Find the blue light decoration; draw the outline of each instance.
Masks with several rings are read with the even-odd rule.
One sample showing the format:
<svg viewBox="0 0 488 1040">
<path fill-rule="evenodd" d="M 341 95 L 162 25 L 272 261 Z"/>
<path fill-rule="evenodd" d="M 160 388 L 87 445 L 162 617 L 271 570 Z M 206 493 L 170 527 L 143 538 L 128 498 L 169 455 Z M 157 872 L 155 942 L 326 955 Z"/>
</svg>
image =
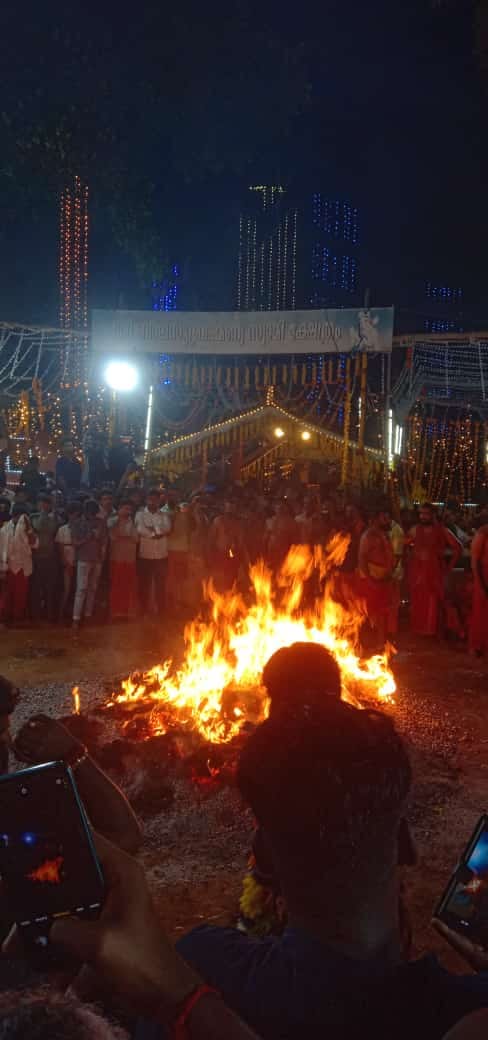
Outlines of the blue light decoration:
<svg viewBox="0 0 488 1040">
<path fill-rule="evenodd" d="M 461 308 L 463 300 L 463 288 L 444 285 L 439 286 L 427 281 L 425 285 L 425 294 L 434 309 L 432 313 L 425 318 L 423 323 L 425 332 L 436 333 L 464 332 Z"/>
<path fill-rule="evenodd" d="M 160 385 L 171 385 L 172 381 L 166 373 L 168 371 L 162 366 L 167 366 L 170 362 L 171 359 L 169 354 L 160 354 L 159 357 L 159 364 L 162 370 L 162 374 L 159 381 Z"/>
<path fill-rule="evenodd" d="M 359 292 L 359 261 L 354 252 L 360 245 L 358 210 L 345 201 L 328 199 L 320 193 L 315 192 L 312 197 L 312 213 L 311 220 L 314 239 L 312 244 L 311 273 L 312 290 L 309 294 L 308 302 L 312 307 L 321 308 L 351 306 L 351 298 Z"/>
<path fill-rule="evenodd" d="M 359 245 L 359 227 L 358 210 L 345 201 L 327 199 L 320 193 L 314 193 L 312 201 L 312 218 L 313 224 L 330 237 L 348 242 L 354 245 Z"/>
<path fill-rule="evenodd" d="M 358 264 L 356 258 L 346 255 L 336 255 L 326 246 L 316 242 L 312 249 L 312 280 L 320 282 L 329 289 L 340 290 L 346 294 L 354 294 L 357 290 L 357 282 Z M 318 290 L 311 296 L 319 296 Z"/>
<path fill-rule="evenodd" d="M 179 282 L 181 275 L 181 271 L 179 265 L 175 263 L 172 267 L 170 275 L 163 278 L 160 282 L 152 281 L 152 310 L 157 311 L 169 312 L 178 310 L 177 302 L 178 298 Z"/>
</svg>

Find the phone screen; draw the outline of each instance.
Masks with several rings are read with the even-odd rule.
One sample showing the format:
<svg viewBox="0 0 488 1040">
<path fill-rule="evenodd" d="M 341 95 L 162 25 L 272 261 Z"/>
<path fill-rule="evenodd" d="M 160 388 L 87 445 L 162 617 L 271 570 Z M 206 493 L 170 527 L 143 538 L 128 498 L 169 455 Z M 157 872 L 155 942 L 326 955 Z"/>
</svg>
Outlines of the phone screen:
<svg viewBox="0 0 488 1040">
<path fill-rule="evenodd" d="M 456 871 L 442 905 L 440 917 L 456 930 L 475 936 L 488 936 L 488 820 L 485 816 L 480 823 L 459 867 Z"/>
<path fill-rule="evenodd" d="M 92 843 L 88 825 L 71 772 L 61 763 L 52 763 L 15 773 L 0 780 L 0 871 L 10 909 L 15 920 L 23 926 L 68 913 L 94 912 L 100 908 L 103 898 L 103 876 Z"/>
</svg>

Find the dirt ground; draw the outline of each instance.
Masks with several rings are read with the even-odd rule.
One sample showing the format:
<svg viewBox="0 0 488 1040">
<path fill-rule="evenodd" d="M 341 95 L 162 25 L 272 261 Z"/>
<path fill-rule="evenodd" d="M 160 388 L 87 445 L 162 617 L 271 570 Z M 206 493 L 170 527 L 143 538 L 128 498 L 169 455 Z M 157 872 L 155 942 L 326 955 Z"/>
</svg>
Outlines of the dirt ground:
<svg viewBox="0 0 488 1040">
<path fill-rule="evenodd" d="M 400 651 L 393 664 L 398 687 L 395 704 L 385 710 L 391 712 L 409 745 L 413 761 L 415 781 L 408 813 L 419 851 L 419 864 L 409 872 L 407 881 L 416 952 L 435 948 L 452 970 L 464 968 L 454 955 L 446 951 L 429 924 L 432 911 L 480 813 L 488 808 L 488 664 L 471 659 L 465 651 L 429 641 L 411 641 L 406 634 L 400 638 Z M 150 666 L 172 654 L 177 658 L 182 650 L 183 619 L 173 618 L 163 625 L 95 627 L 84 630 L 76 642 L 69 629 L 48 627 L 0 632 L 2 650 L 1 671 L 26 689 L 35 688 L 39 711 L 45 709 L 42 692 L 53 686 L 65 690 L 61 714 L 69 709 L 71 685 L 116 676 Z M 211 919 L 214 924 L 234 921 L 245 855 L 237 855 L 232 865 L 193 882 L 158 883 L 158 865 L 165 850 L 150 848 L 141 854 L 154 883 L 157 902 L 165 921 L 175 938 L 197 923 Z M 198 860 L 198 846 L 190 852 Z"/>
</svg>

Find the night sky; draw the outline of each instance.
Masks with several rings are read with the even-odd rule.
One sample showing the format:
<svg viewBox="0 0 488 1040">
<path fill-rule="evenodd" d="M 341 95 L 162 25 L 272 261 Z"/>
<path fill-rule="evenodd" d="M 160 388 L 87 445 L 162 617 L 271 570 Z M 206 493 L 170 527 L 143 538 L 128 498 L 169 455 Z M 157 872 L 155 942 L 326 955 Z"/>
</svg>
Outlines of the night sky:
<svg viewBox="0 0 488 1040">
<path fill-rule="evenodd" d="M 361 209 L 364 247 L 363 282 L 371 286 L 373 303 L 416 309 L 414 283 L 424 280 L 465 286 L 468 305 L 479 327 L 488 327 L 488 306 L 483 295 L 488 213 L 487 196 L 486 85 L 475 60 L 470 5 L 450 3 L 442 14 L 429 0 L 411 0 L 403 6 L 383 0 L 325 0 L 321 3 L 222 3 L 182 2 L 174 6 L 142 0 L 129 7 L 109 0 L 72 13 L 60 1 L 19 5 L 6 0 L 0 18 L 0 67 L 3 71 L 0 110 L 0 298 L 2 319 L 57 323 L 57 194 L 66 169 L 80 169 L 90 184 L 92 201 L 91 306 L 146 306 L 148 273 L 163 258 L 178 257 L 188 273 L 188 306 L 207 308 L 232 307 L 239 199 L 249 183 L 281 182 L 299 193 L 314 190 L 350 198 Z"/>
</svg>

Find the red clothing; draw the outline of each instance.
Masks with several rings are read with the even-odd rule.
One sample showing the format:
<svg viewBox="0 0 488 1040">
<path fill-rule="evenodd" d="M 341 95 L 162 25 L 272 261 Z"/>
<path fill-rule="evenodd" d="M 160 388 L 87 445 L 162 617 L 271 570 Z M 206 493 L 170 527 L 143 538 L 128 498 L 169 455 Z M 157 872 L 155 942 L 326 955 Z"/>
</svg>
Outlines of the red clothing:
<svg viewBox="0 0 488 1040">
<path fill-rule="evenodd" d="M 137 571 L 135 561 L 119 561 L 111 559 L 110 564 L 110 613 L 112 618 L 129 617 L 135 616 L 137 607 Z"/>
<path fill-rule="evenodd" d="M 418 525 L 410 531 L 409 539 L 412 549 L 408 572 L 410 599 L 410 623 L 411 631 L 420 635 L 435 635 L 439 632 L 440 616 L 445 593 L 444 584 L 447 566 L 444 554 L 447 547 L 459 551 L 459 544 L 453 535 L 441 524 L 435 523 L 431 525 Z"/>
<path fill-rule="evenodd" d="M 376 628 L 386 621 L 391 607 L 392 581 L 379 581 L 367 575 L 360 574 L 358 578 L 357 588 L 359 597 L 366 603 L 367 614 L 371 627 Z"/>
<path fill-rule="evenodd" d="M 488 597 L 485 590 L 488 586 L 488 526 L 484 526 L 477 532 L 472 545 L 472 565 L 474 582 L 473 589 L 473 599 L 469 630 L 469 640 L 470 650 L 480 653 L 486 653 L 488 649 Z"/>
<path fill-rule="evenodd" d="M 5 616 L 7 621 L 12 622 L 16 622 L 25 621 L 27 614 L 28 597 L 29 585 L 29 578 L 25 576 L 24 571 L 20 569 L 17 573 L 7 570 Z"/>
<path fill-rule="evenodd" d="M 396 580 L 391 581 L 390 594 L 390 601 L 388 613 L 387 631 L 389 635 L 397 635 L 399 628 L 399 612 L 401 601 L 401 591 L 400 582 Z"/>
<path fill-rule="evenodd" d="M 390 539 L 384 532 L 373 527 L 366 530 L 361 537 L 359 548 L 359 567 L 357 587 L 359 596 L 365 601 L 369 621 L 373 628 L 384 628 L 391 605 L 392 582 L 391 577 L 394 565 L 394 557 Z"/>
</svg>

